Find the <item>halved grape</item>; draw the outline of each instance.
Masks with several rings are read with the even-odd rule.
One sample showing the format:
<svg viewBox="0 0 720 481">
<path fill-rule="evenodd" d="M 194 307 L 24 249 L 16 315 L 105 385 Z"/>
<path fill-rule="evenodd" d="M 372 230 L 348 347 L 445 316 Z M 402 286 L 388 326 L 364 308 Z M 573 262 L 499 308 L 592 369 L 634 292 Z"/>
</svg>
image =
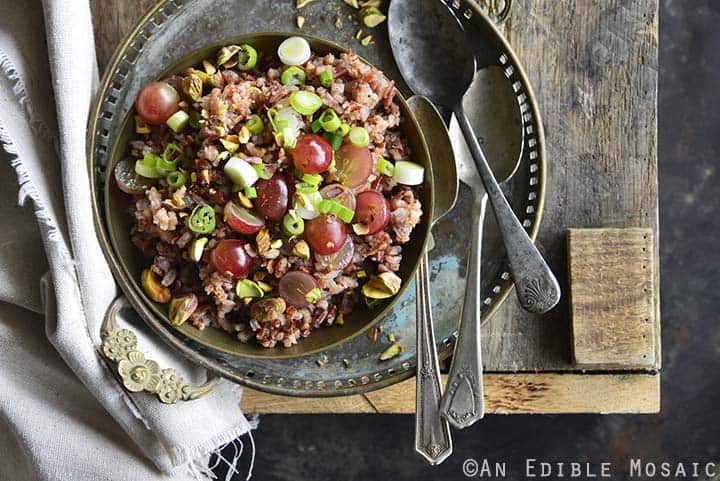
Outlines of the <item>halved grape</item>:
<svg viewBox="0 0 720 481">
<path fill-rule="evenodd" d="M 290 152 L 294 164 L 297 169 L 306 174 L 319 174 L 326 171 L 332 162 L 333 153 L 327 141 L 320 136 L 315 134 L 308 134 L 300 137 L 295 146 Z"/>
<path fill-rule="evenodd" d="M 226 204 L 224 211 L 226 221 L 233 230 L 241 234 L 248 235 L 255 234 L 261 230 L 264 227 L 265 223 L 263 219 L 257 216 L 247 209 L 238 205 L 231 201 Z"/>
<path fill-rule="evenodd" d="M 289 198 L 289 191 L 287 182 L 284 175 L 280 174 L 275 174 L 271 179 L 265 180 L 259 180 L 255 185 L 257 196 L 254 203 L 256 211 L 269 220 L 279 221 L 287 211 Z"/>
<path fill-rule="evenodd" d="M 353 223 L 362 223 L 368 227 L 367 235 L 373 235 L 381 231 L 387 227 L 390 217 L 390 209 L 387 201 L 378 191 L 364 191 L 357 195 L 357 206 L 353 220 Z"/>
<path fill-rule="evenodd" d="M 356 208 L 356 198 L 354 193 L 350 188 L 338 183 L 325 186 L 321 189 L 320 193 L 324 199 L 331 199 L 339 203 L 354 212 Z"/>
<path fill-rule="evenodd" d="M 242 240 L 227 239 L 222 241 L 214 248 L 210 254 L 210 262 L 215 269 L 219 272 L 228 274 L 235 278 L 247 277 L 252 267 L 252 260 L 245 250 L 245 244 Z"/>
<path fill-rule="evenodd" d="M 340 250 L 343 246 L 347 238 L 347 231 L 344 223 L 336 217 L 332 215 L 320 215 L 306 223 L 305 232 L 305 237 L 307 241 L 314 253 L 322 255 L 330 255 Z"/>
<path fill-rule="evenodd" d="M 135 106 L 138 114 L 146 123 L 157 125 L 163 125 L 173 114 L 179 110 L 179 94 L 173 87 L 164 82 L 152 82 L 142 87 L 137 97 Z"/>
<path fill-rule="evenodd" d="M 117 163 L 114 170 L 114 177 L 119 189 L 126 193 L 135 195 L 143 193 L 149 186 L 139 178 L 135 171 L 135 160 L 127 158 L 129 159 L 124 159 Z"/>
<path fill-rule="evenodd" d="M 335 253 L 330 255 L 325 255 L 315 254 L 316 266 L 325 271 L 331 271 L 342 270 L 348 266 L 352 261 L 354 254 L 354 243 L 351 237 L 349 235 L 341 249 Z"/>
<path fill-rule="evenodd" d="M 301 271 L 289 271 L 279 280 L 279 290 L 280 296 L 284 298 L 288 304 L 298 307 L 304 307 L 308 305 L 307 295 L 314 289 L 319 287 L 313 276 Z"/>
<path fill-rule="evenodd" d="M 372 173 L 373 163 L 371 152 L 367 147 L 358 147 L 350 143 L 346 142 L 341 147 L 336 154 L 335 177 L 344 185 L 351 188 L 355 188 L 363 185 Z"/>
</svg>

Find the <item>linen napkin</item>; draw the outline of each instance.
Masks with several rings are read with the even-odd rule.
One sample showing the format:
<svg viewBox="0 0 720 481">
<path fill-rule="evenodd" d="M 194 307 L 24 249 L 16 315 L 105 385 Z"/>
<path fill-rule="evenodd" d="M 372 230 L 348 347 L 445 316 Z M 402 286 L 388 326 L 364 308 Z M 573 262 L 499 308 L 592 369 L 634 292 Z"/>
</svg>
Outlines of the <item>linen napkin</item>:
<svg viewBox="0 0 720 481">
<path fill-rule="evenodd" d="M 93 225 L 85 145 L 88 115 L 98 81 L 90 8 L 87 0 L 28 0 L 24 2 L 0 2 L 0 145 L 17 176 L 17 187 L 11 176 L 0 176 L 3 196 L 16 187 L 24 209 L 4 206 L 0 212 L 0 300 L 26 309 L 0 304 L 0 358 L 13 361 L 1 366 L 0 416 L 26 449 L 42 449 L 48 426 L 38 422 L 52 412 L 62 412 L 69 396 L 81 398 L 87 417 L 69 417 L 61 432 L 64 446 L 83 446 L 94 451 L 118 434 L 107 422 L 107 412 L 139 449 L 161 472 L 181 476 L 206 472 L 209 456 L 253 428 L 239 409 L 240 388 L 223 380 L 207 396 L 195 401 L 166 405 L 147 393 L 127 394 L 99 356 L 100 328 L 107 306 L 119 294 L 97 241 Z M 133 480 L 158 478 L 138 456 L 119 456 L 110 449 L 87 461 L 95 464 L 73 472 L 71 452 L 58 459 L 30 451 L 30 457 L 56 465 L 37 467 L 38 473 L 72 473 L 67 479 L 99 479 L 98 473 L 133 473 Z M 174 367 L 188 382 L 203 383 L 205 372 L 190 365 L 145 331 L 131 326 L 138 337 L 138 349 L 164 367 Z M 30 311 L 43 311 L 45 332 L 34 326 L 39 320 Z M 61 379 L 70 379 L 69 371 L 78 379 L 59 384 L 48 376 L 49 371 Z M 46 336 L 50 344 L 32 338 Z M 52 346 L 59 354 L 43 352 Z M 34 227 L 30 212 L 37 218 Z M 5 452 L 1 435 L 0 451 Z"/>
</svg>

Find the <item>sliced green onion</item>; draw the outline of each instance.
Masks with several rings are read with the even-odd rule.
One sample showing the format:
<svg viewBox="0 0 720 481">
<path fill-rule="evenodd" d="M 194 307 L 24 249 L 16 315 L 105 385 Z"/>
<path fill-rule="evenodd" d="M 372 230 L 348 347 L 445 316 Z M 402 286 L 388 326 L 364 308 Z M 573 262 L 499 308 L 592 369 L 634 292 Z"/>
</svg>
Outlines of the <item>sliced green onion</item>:
<svg viewBox="0 0 720 481">
<path fill-rule="evenodd" d="M 406 185 L 419 185 L 423 183 L 424 177 L 424 167 L 415 163 L 407 161 L 398 161 L 395 165 L 393 177 L 398 183 Z"/>
<path fill-rule="evenodd" d="M 202 234 L 208 234 L 214 231 L 216 224 L 216 218 L 214 208 L 208 205 L 197 205 L 188 219 L 187 224 L 188 227 L 191 231 Z"/>
<path fill-rule="evenodd" d="M 319 192 L 315 192 L 311 194 L 304 194 L 296 191 L 293 204 L 293 207 L 297 215 L 307 220 L 316 218 L 319 214 L 317 208 L 318 203 L 323 199 Z"/>
<path fill-rule="evenodd" d="M 166 124 L 176 133 L 180 132 L 188 125 L 190 118 L 189 114 L 182 110 L 180 110 L 167 119 Z"/>
<path fill-rule="evenodd" d="M 244 71 L 251 70 L 256 66 L 258 58 L 258 54 L 255 48 L 247 44 L 242 44 L 238 53 L 238 61 L 237 68 Z"/>
<path fill-rule="evenodd" d="M 238 298 L 258 298 L 264 296 L 264 292 L 260 286 L 255 282 L 251 280 L 247 279 L 241 279 L 237 281 L 236 288 L 236 294 Z"/>
<path fill-rule="evenodd" d="M 192 129 L 197 130 L 201 127 L 203 120 L 201 113 L 197 111 L 194 110 L 189 112 L 189 125 Z"/>
<path fill-rule="evenodd" d="M 166 178 L 166 182 L 168 183 L 168 186 L 176 190 L 186 184 L 187 178 L 183 172 L 175 171 L 168 174 Z"/>
<path fill-rule="evenodd" d="M 162 160 L 160 157 L 149 152 L 146 152 L 143 159 L 137 160 L 135 166 L 135 172 L 139 175 L 146 178 L 155 179 L 163 177 L 164 175 L 158 168 L 158 162 Z"/>
<path fill-rule="evenodd" d="M 339 150 L 341 146 L 343 141 L 343 137 L 337 134 L 329 132 L 324 132 L 323 136 L 328 142 L 330 145 L 332 150 L 335 151 Z"/>
<path fill-rule="evenodd" d="M 311 129 L 313 133 L 317 133 L 322 130 L 322 125 L 319 118 L 314 121 L 313 121 L 311 125 Z"/>
<path fill-rule="evenodd" d="M 259 164 L 251 164 L 259 178 L 265 180 L 271 179 L 273 175 L 274 174 L 266 169 L 266 165 L 262 163 L 257 163 Z"/>
<path fill-rule="evenodd" d="M 208 242 L 208 238 L 204 237 L 199 237 L 194 240 L 191 245 L 190 250 L 190 256 L 193 261 L 198 262 L 202 259 L 203 254 L 205 246 Z"/>
<path fill-rule="evenodd" d="M 233 157 L 224 165 L 224 171 L 233 183 L 237 184 L 244 188 L 253 185 L 258 180 L 259 176 L 257 172 L 253 166 L 241 158 L 239 157 Z"/>
<path fill-rule="evenodd" d="M 249 199 L 253 199 L 257 198 L 257 192 L 255 188 L 251 186 L 250 186 L 243 188 L 244 195 Z"/>
<path fill-rule="evenodd" d="M 349 130 L 348 137 L 352 144 L 358 147 L 365 147 L 369 145 L 370 141 L 369 135 L 366 129 L 362 127 L 354 127 Z"/>
<path fill-rule="evenodd" d="M 302 68 L 295 66 L 291 66 L 284 70 L 281 76 L 281 83 L 286 86 L 300 86 L 305 84 L 307 76 L 305 72 Z"/>
<path fill-rule="evenodd" d="M 327 69 L 322 71 L 319 75 L 319 80 L 321 85 L 326 88 L 330 88 L 334 80 L 333 72 L 331 67 Z"/>
<path fill-rule="evenodd" d="M 323 100 L 316 94 L 308 91 L 297 91 L 290 95 L 290 104 L 294 110 L 303 115 L 312 115 L 323 106 Z"/>
<path fill-rule="evenodd" d="M 267 113 L 269 121 L 274 132 L 279 133 L 285 128 L 289 127 L 288 126 L 287 120 L 283 118 L 278 118 L 278 112 L 276 109 L 272 108 L 268 109 Z"/>
<path fill-rule="evenodd" d="M 395 170 L 395 166 L 391 162 L 381 156 L 377 161 L 377 168 L 380 173 L 386 176 L 393 177 Z"/>
<path fill-rule="evenodd" d="M 341 136 L 344 137 L 348 134 L 351 129 L 350 125 L 343 123 L 341 125 L 339 129 L 337 129 L 336 133 Z"/>
<path fill-rule="evenodd" d="M 298 130 L 290 127 L 282 129 L 283 143 L 283 147 L 286 149 L 291 149 L 296 146 L 298 134 Z"/>
<path fill-rule="evenodd" d="M 303 182 L 296 184 L 296 191 L 303 194 L 312 194 L 318 191 L 318 186 Z"/>
<path fill-rule="evenodd" d="M 259 134 L 263 132 L 265 127 L 262 119 L 258 114 L 253 114 L 246 123 L 245 126 L 251 134 L 255 135 Z"/>
<path fill-rule="evenodd" d="M 315 186 L 319 186 L 323 179 L 322 175 L 318 174 L 302 174 L 301 179 L 304 182 Z"/>
<path fill-rule="evenodd" d="M 299 65 L 303 64 L 309 60 L 311 56 L 311 49 L 309 43 L 304 38 L 298 37 L 290 37 L 281 43 L 277 52 L 282 63 L 286 65 Z"/>
<path fill-rule="evenodd" d="M 331 108 L 324 111 L 322 115 L 319 118 L 322 128 L 327 132 L 334 132 L 341 127 L 341 123 L 340 119 L 335 111 Z"/>
<path fill-rule="evenodd" d="M 294 211 L 289 211 L 283 218 L 281 227 L 283 232 L 284 233 L 289 236 L 298 236 L 304 233 L 304 222 L 303 218 L 299 217 Z"/>
<path fill-rule="evenodd" d="M 324 199 L 318 203 L 318 211 L 322 214 L 332 214 L 341 219 L 343 222 L 348 223 L 352 222 L 355 212 L 336 201 L 331 199 Z"/>
</svg>

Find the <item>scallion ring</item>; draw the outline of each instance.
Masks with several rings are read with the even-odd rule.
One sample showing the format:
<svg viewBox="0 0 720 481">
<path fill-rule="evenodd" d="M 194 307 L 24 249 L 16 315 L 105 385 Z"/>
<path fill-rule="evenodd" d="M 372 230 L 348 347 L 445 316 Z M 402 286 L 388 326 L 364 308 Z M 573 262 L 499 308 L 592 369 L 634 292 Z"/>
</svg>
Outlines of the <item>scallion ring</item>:
<svg viewBox="0 0 720 481">
<path fill-rule="evenodd" d="M 331 67 L 327 69 L 322 71 L 319 75 L 319 80 L 321 85 L 326 88 L 330 88 L 334 81 L 334 77 L 333 72 Z"/>
<path fill-rule="evenodd" d="M 259 134 L 263 132 L 265 127 L 264 123 L 261 117 L 257 114 L 253 114 L 248 120 L 245 125 L 245 126 L 251 134 L 255 135 Z"/>
<path fill-rule="evenodd" d="M 186 184 L 187 178 L 184 173 L 179 171 L 175 171 L 168 174 L 166 178 L 166 181 L 169 187 L 173 189 L 177 189 Z"/>
<path fill-rule="evenodd" d="M 158 161 L 162 159 L 153 153 L 146 152 L 143 159 L 137 160 L 135 166 L 135 172 L 139 175 L 146 178 L 155 179 L 165 176 L 157 169 Z"/>
<path fill-rule="evenodd" d="M 348 137 L 352 144 L 358 147 L 365 147 L 369 145 L 370 141 L 369 135 L 366 129 L 362 127 L 354 127 L 349 130 Z"/>
<path fill-rule="evenodd" d="M 214 231 L 216 224 L 216 218 L 214 208 L 208 205 L 197 205 L 188 219 L 187 224 L 188 228 L 192 231 L 201 234 L 208 234 Z"/>
<path fill-rule="evenodd" d="M 300 217 L 289 212 L 283 217 L 281 229 L 284 233 L 289 236 L 298 236 L 304 233 L 304 220 Z"/>
<path fill-rule="evenodd" d="M 316 185 L 311 184 L 303 182 L 296 184 L 296 191 L 302 194 L 312 194 L 318 191 L 318 186 Z"/>
<path fill-rule="evenodd" d="M 350 125 L 344 123 L 339 127 L 341 128 L 337 129 L 336 134 L 340 135 L 340 136 L 344 137 L 348 134 L 351 129 Z"/>
<path fill-rule="evenodd" d="M 341 121 L 336 112 L 332 108 L 328 108 L 330 109 L 325 110 L 319 118 L 322 128 L 327 132 L 334 132 L 341 127 Z"/>
<path fill-rule="evenodd" d="M 324 132 L 323 136 L 327 141 L 330 145 L 332 150 L 335 151 L 339 150 L 341 146 L 343 141 L 343 137 L 337 134 L 329 132 Z"/>
<path fill-rule="evenodd" d="M 391 162 L 381 156 L 377 161 L 377 168 L 380 173 L 391 178 L 394 174 L 395 170 L 395 166 Z"/>
<path fill-rule="evenodd" d="M 324 199 L 318 203 L 318 211 L 322 214 L 330 214 L 334 215 L 346 223 L 352 222 L 354 216 L 354 212 L 350 209 L 336 201 L 331 199 Z"/>
<path fill-rule="evenodd" d="M 286 86 L 300 86 L 305 84 L 307 77 L 305 71 L 301 68 L 297 66 L 290 66 L 284 70 L 281 76 L 281 83 Z"/>
<path fill-rule="evenodd" d="M 256 66 L 258 58 L 258 54 L 255 48 L 248 44 L 244 44 L 240 46 L 240 49 L 237 54 L 238 60 L 237 68 L 244 71 L 251 70 Z"/>
<path fill-rule="evenodd" d="M 308 91 L 297 91 L 291 94 L 289 101 L 291 106 L 294 110 L 302 115 L 312 115 L 323 106 L 323 100 L 316 94 Z"/>
</svg>

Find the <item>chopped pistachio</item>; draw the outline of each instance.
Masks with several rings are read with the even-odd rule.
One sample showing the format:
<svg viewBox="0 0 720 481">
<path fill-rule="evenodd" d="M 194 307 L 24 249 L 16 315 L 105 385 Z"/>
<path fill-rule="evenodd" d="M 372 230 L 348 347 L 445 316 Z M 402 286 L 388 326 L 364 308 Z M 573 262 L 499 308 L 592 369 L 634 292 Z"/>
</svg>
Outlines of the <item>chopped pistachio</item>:
<svg viewBox="0 0 720 481">
<path fill-rule="evenodd" d="M 237 54 L 240 49 L 240 46 L 234 45 L 229 45 L 220 49 L 218 53 L 217 62 L 218 66 L 227 64 L 228 67 L 230 67 L 231 59 Z M 235 60 L 235 64 L 238 62 Z"/>
<path fill-rule="evenodd" d="M 389 293 L 386 289 L 379 288 L 372 283 L 368 282 L 362 287 L 361 291 L 366 299 L 379 300 L 390 298 L 393 294 Z"/>
<path fill-rule="evenodd" d="M 280 239 L 275 239 L 277 240 L 273 240 L 270 245 L 272 249 L 278 249 L 283 246 L 283 241 Z"/>
<path fill-rule="evenodd" d="M 240 298 L 259 298 L 264 296 L 264 291 L 257 283 L 252 281 L 248 279 L 239 279 L 236 284 L 236 295 Z"/>
<path fill-rule="evenodd" d="M 305 296 L 306 301 L 311 304 L 313 304 L 317 302 L 321 299 L 322 293 L 321 289 L 316 287 L 316 288 L 311 289 Z"/>
<path fill-rule="evenodd" d="M 381 361 L 385 361 L 393 358 L 400 354 L 404 349 L 402 345 L 398 343 L 395 343 L 390 346 L 384 351 L 380 354 L 379 359 Z"/>
<path fill-rule="evenodd" d="M 218 159 L 222 161 L 223 160 L 225 160 L 229 158 L 231 154 L 229 151 L 223 151 L 218 155 Z"/>
<path fill-rule="evenodd" d="M 257 283 L 260 288 L 267 293 L 272 291 L 273 290 L 272 286 L 260 280 L 257 281 Z"/>
<path fill-rule="evenodd" d="M 156 274 L 150 269 L 146 269 L 142 272 L 141 279 L 141 284 L 146 294 L 155 302 L 164 304 L 169 302 L 171 299 L 171 293 L 169 289 L 161 284 L 160 280 Z"/>
<path fill-rule="evenodd" d="M 172 299 L 169 305 L 168 316 L 171 323 L 175 326 L 179 326 L 189 319 L 192 314 L 194 313 L 198 306 L 198 299 L 196 295 L 191 293 L 190 295 Z"/>
<path fill-rule="evenodd" d="M 225 136 L 227 132 L 226 131 L 225 127 L 221 126 L 215 126 L 215 130 L 217 134 L 221 137 Z"/>
<path fill-rule="evenodd" d="M 305 240 L 300 240 L 293 246 L 292 254 L 305 260 L 310 259 L 310 251 L 309 246 Z"/>
<path fill-rule="evenodd" d="M 335 27 L 338 29 L 342 29 L 343 25 L 343 24 L 342 20 L 340 16 L 337 16 L 335 20 Z"/>
<path fill-rule="evenodd" d="M 355 37 L 355 39 L 359 39 L 358 40 L 362 37 L 363 33 L 363 31 L 364 30 L 360 29 L 356 32 Z"/>
<path fill-rule="evenodd" d="M 191 75 L 184 77 L 182 81 L 182 85 L 183 93 L 194 102 L 196 102 L 202 97 L 203 85 L 202 79 L 197 74 L 191 74 Z"/>
<path fill-rule="evenodd" d="M 205 247 L 209 239 L 205 237 L 199 237 L 194 240 L 191 244 L 190 251 L 190 256 L 193 261 L 198 262 L 202 259 Z"/>
<path fill-rule="evenodd" d="M 299 14 L 296 18 L 296 23 L 298 28 L 301 29 L 302 29 L 305 23 L 305 17 L 300 15 Z"/>
<path fill-rule="evenodd" d="M 360 7 L 358 3 L 358 0 L 344 0 L 344 3 L 356 9 L 359 9 Z"/>
<path fill-rule="evenodd" d="M 324 368 L 325 362 L 321 359 L 317 359 L 316 362 L 317 365 L 322 368 L 323 366 Z"/>
<path fill-rule="evenodd" d="M 246 126 L 242 126 L 238 135 L 238 142 L 241 144 L 247 144 L 251 138 L 251 134 L 249 130 L 248 130 Z"/>
<path fill-rule="evenodd" d="M 343 313 L 340 313 L 336 318 L 334 322 L 334 324 L 341 326 L 344 325 L 344 317 Z"/>
<path fill-rule="evenodd" d="M 373 39 L 372 35 L 368 35 L 361 40 L 361 44 L 364 46 L 367 46 L 371 44 L 373 40 Z"/>
<path fill-rule="evenodd" d="M 304 7 L 314 1 L 315 0 L 296 0 L 296 8 L 299 9 Z"/>
<path fill-rule="evenodd" d="M 354 223 L 352 227 L 355 234 L 360 235 L 366 235 L 370 232 L 369 227 L 367 224 L 363 223 Z"/>
<path fill-rule="evenodd" d="M 377 280 L 386 289 L 393 295 L 397 294 L 400 289 L 402 281 L 399 276 L 392 272 L 383 272 L 376 277 L 373 281 Z"/>
<path fill-rule="evenodd" d="M 202 169 L 200 173 L 200 176 L 203 183 L 208 184 L 210 183 L 210 173 L 208 169 Z"/>
<path fill-rule="evenodd" d="M 365 270 L 359 270 L 356 274 L 357 278 L 363 278 L 367 277 L 367 274 Z"/>
<path fill-rule="evenodd" d="M 265 278 L 267 274 L 263 271 L 256 271 L 253 275 L 253 280 L 257 281 L 261 281 Z"/>
<path fill-rule="evenodd" d="M 238 199 L 241 205 L 246 208 L 249 209 L 253 208 L 253 204 L 250 199 L 248 199 L 246 195 L 245 196 L 243 192 L 238 192 Z"/>
<path fill-rule="evenodd" d="M 378 8 L 374 7 L 365 7 L 361 12 L 361 16 L 363 23 L 366 27 L 373 28 L 380 24 L 384 22 L 387 18 Z"/>
<path fill-rule="evenodd" d="M 382 5 L 382 0 L 360 0 L 360 6 L 361 8 L 372 7 L 378 8 Z"/>
<path fill-rule="evenodd" d="M 191 74 L 199 77 L 203 83 L 204 84 L 210 83 L 209 82 L 209 80 L 210 76 L 205 72 L 200 70 L 194 69 L 193 68 Z"/>
<path fill-rule="evenodd" d="M 208 76 L 210 76 L 214 75 L 217 71 L 216 67 L 211 63 L 207 60 L 203 60 L 203 67 Z"/>
<path fill-rule="evenodd" d="M 273 321 L 277 319 L 285 312 L 286 304 L 282 298 L 276 297 L 277 298 L 272 298 L 261 300 L 253 304 L 250 311 L 253 319 L 263 322 L 268 321 Z"/>
<path fill-rule="evenodd" d="M 196 183 L 197 181 L 197 173 L 195 172 L 191 172 L 190 177 L 191 183 Z"/>
<path fill-rule="evenodd" d="M 387 336 L 389 342 L 394 343 L 395 343 L 396 339 L 394 334 L 393 333 L 389 333 Z"/>
<path fill-rule="evenodd" d="M 239 144 L 230 140 L 226 138 L 223 138 L 219 139 L 220 142 L 226 150 L 227 151 L 233 153 L 239 148 Z"/>
<path fill-rule="evenodd" d="M 147 134 L 151 133 L 151 128 L 140 116 L 136 115 L 135 118 L 135 127 L 136 133 L 141 134 Z"/>
</svg>

